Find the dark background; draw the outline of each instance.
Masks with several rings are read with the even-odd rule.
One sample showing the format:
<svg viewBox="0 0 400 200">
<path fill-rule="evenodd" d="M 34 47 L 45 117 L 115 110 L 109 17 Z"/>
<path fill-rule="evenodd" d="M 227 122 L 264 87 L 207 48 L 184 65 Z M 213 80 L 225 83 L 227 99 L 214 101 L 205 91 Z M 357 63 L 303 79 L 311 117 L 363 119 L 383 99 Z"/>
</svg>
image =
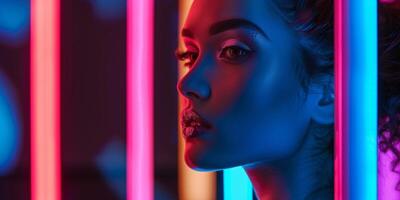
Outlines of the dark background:
<svg viewBox="0 0 400 200">
<path fill-rule="evenodd" d="M 126 61 L 126 27 L 125 0 L 64 0 L 61 6 L 61 99 L 62 199 L 67 200 L 103 199 L 108 200 L 125 199 L 125 167 L 126 117 L 125 113 L 126 105 L 125 79 Z M 155 11 L 155 100 L 155 169 L 156 199 L 177 199 L 177 95 L 176 90 L 177 70 L 174 52 L 177 45 L 178 0 L 156 0 Z M 17 95 L 17 100 L 22 126 L 20 152 L 17 159 L 17 164 L 6 174 L 0 177 L 0 199 L 20 200 L 30 199 L 30 184 L 29 91 L 29 32 L 26 31 L 12 41 L 0 33 L 0 71 L 8 77 Z M 29 7 L 29 0 L 15 0 L 15 1 Z M 24 13 L 16 13 L 29 17 L 29 9 L 25 9 Z M 25 17 L 26 25 L 25 29 L 29 31 L 29 19 Z M 1 7 L 6 1 L 0 0 Z"/>
</svg>

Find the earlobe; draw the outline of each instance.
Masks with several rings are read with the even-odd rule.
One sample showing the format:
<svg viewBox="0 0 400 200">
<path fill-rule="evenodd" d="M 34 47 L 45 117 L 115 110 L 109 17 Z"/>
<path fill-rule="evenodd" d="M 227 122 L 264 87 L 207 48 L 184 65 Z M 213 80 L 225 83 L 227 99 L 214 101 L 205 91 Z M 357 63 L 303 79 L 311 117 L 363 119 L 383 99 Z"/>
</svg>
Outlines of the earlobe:
<svg viewBox="0 0 400 200">
<path fill-rule="evenodd" d="M 334 122 L 334 100 L 335 98 L 334 93 L 333 84 L 325 84 L 321 87 L 320 85 L 318 88 L 319 91 L 315 94 L 316 96 L 315 102 L 313 102 L 313 106 L 312 119 L 317 122 L 321 124 L 327 125 L 335 123 Z"/>
<path fill-rule="evenodd" d="M 318 105 L 314 111 L 312 118 L 317 122 L 321 124 L 327 125 L 335 123 L 334 122 L 334 104 L 332 100 L 332 103 L 322 105 Z"/>
<path fill-rule="evenodd" d="M 329 85 L 325 85 L 323 91 L 323 96 L 320 100 L 318 104 L 320 105 L 318 106 L 324 106 L 329 105 L 334 103 L 334 93 L 333 89 L 331 89 Z"/>
</svg>

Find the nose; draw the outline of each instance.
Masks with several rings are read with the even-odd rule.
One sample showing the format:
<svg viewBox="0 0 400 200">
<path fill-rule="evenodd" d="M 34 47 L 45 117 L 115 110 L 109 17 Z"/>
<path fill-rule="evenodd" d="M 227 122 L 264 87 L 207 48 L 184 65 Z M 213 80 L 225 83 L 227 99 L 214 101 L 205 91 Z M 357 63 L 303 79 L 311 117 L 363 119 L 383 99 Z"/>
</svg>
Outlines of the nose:
<svg viewBox="0 0 400 200">
<path fill-rule="evenodd" d="M 190 71 L 180 79 L 177 85 L 177 89 L 180 94 L 193 101 L 203 101 L 207 100 L 210 96 L 211 94 L 211 90 L 207 80 L 206 77 L 202 76 L 200 72 L 195 70 L 196 69 L 192 69 L 192 71 Z"/>
</svg>

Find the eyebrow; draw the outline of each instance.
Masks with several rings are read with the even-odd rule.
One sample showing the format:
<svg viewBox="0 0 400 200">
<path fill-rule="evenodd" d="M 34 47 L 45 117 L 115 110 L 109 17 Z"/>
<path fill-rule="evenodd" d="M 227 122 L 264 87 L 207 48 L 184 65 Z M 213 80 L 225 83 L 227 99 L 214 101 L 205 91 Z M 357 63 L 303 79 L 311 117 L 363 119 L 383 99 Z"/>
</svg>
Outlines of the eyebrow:
<svg viewBox="0 0 400 200">
<path fill-rule="evenodd" d="M 264 37 L 268 38 L 264 31 L 258 26 L 255 24 L 247 20 L 243 19 L 228 19 L 230 20 L 226 20 L 215 23 L 210 27 L 209 32 L 210 35 L 214 35 L 220 33 L 233 29 L 242 28 L 246 28 L 253 29 L 261 33 Z"/>
<path fill-rule="evenodd" d="M 245 19 L 229 19 L 212 24 L 209 30 L 209 35 L 215 35 L 232 29 L 243 28 L 251 29 L 255 30 L 260 33 L 269 40 L 269 38 L 267 35 L 260 27 L 253 23 Z M 190 38 L 194 38 L 194 34 L 193 33 L 190 29 L 186 28 L 182 29 L 182 36 Z"/>
</svg>

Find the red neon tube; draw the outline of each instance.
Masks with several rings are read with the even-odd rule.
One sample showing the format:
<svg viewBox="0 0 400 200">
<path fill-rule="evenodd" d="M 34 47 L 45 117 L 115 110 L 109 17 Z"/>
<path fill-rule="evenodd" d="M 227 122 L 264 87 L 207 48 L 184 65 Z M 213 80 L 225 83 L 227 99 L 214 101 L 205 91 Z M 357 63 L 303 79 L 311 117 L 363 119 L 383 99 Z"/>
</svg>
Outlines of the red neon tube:
<svg viewBox="0 0 400 200">
<path fill-rule="evenodd" d="M 31 0 L 31 84 L 31 198 L 34 200 L 61 200 L 60 149 L 60 122 L 59 73 L 59 49 L 60 45 L 59 36 L 59 0 Z"/>
<path fill-rule="evenodd" d="M 154 4 L 153 0 L 128 0 L 127 3 L 127 200 L 136 200 L 153 199 L 153 117 L 153 34 Z"/>
</svg>

